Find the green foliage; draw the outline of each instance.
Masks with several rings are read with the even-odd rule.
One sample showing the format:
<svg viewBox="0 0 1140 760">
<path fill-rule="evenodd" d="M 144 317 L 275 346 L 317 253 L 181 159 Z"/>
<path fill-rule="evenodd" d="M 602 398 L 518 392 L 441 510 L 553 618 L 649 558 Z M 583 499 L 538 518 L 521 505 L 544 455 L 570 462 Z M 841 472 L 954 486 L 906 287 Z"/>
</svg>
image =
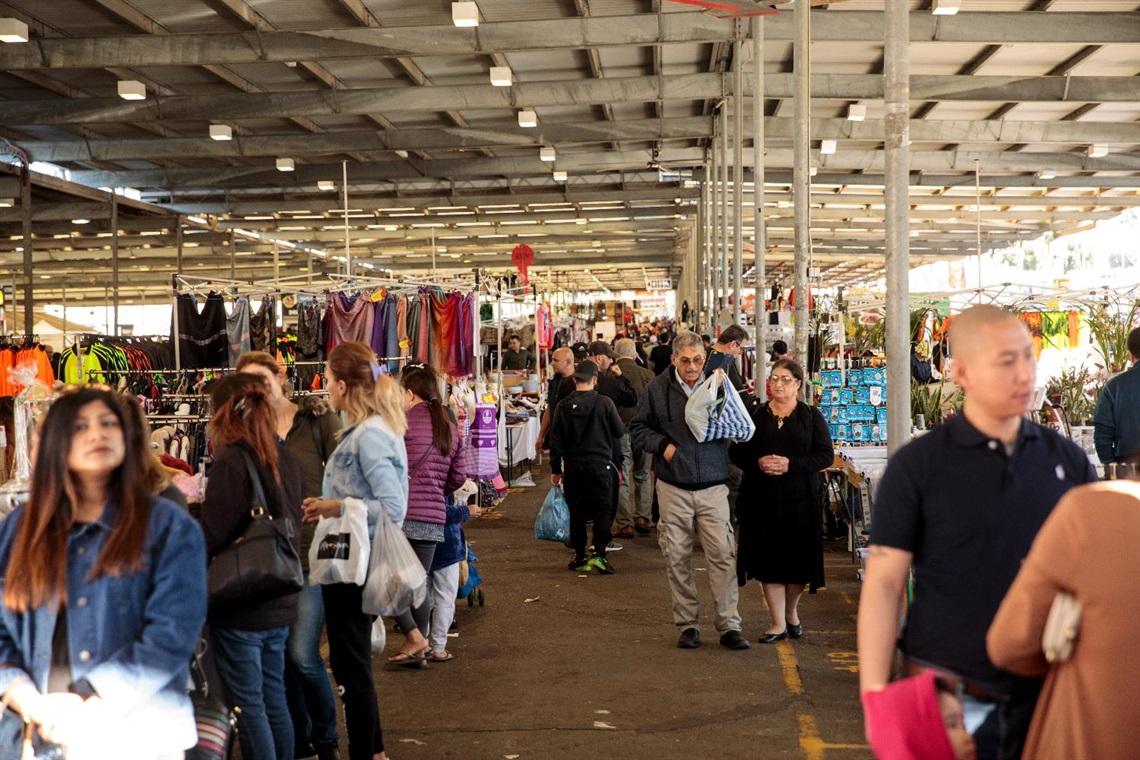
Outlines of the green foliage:
<svg viewBox="0 0 1140 760">
<path fill-rule="evenodd" d="M 1130 304 L 1126 302 L 1095 304 L 1086 307 L 1086 317 L 1098 352 L 1103 362 L 1102 366 L 1108 373 L 1113 374 L 1120 372 L 1127 368 L 1130 358 L 1127 346 L 1128 335 L 1135 325 L 1137 316 L 1140 312 L 1140 299 L 1136 299 Z"/>
<path fill-rule="evenodd" d="M 845 324 L 847 342 L 855 347 L 856 355 L 860 355 L 867 350 L 881 351 L 885 344 L 885 320 L 880 320 L 872 325 L 862 324 L 856 316 L 848 315 Z"/>
<path fill-rule="evenodd" d="M 1048 396 L 1058 395 L 1070 425 L 1082 425 L 1093 418 L 1098 397 L 1102 386 L 1099 380 L 1098 373 L 1082 365 L 1074 370 L 1063 369 L 1057 377 L 1050 379 L 1046 385 L 1046 392 Z"/>
<path fill-rule="evenodd" d="M 943 422 L 946 413 L 959 407 L 962 399 L 961 389 L 955 386 L 951 390 L 947 389 L 944 379 L 936 384 L 923 384 L 911 379 L 911 410 L 912 420 L 919 414 L 923 415 L 928 428 L 933 427 Z"/>
</svg>

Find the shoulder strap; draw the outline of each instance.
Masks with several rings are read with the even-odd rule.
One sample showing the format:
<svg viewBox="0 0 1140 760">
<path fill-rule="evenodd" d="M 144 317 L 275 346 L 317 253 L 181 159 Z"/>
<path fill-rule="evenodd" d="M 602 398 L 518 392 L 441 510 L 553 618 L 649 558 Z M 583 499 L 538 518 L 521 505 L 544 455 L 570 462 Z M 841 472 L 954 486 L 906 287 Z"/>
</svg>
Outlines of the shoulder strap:
<svg viewBox="0 0 1140 760">
<path fill-rule="evenodd" d="M 423 455 L 416 464 L 415 467 L 410 470 L 408 476 L 408 480 L 411 481 L 425 462 L 434 447 L 434 444 L 429 444 Z"/>
<path fill-rule="evenodd" d="M 251 507 L 251 512 L 255 512 L 260 508 L 268 514 L 270 514 L 268 504 L 262 484 L 260 474 L 255 464 L 251 455 L 243 448 L 238 447 L 245 463 L 250 479 L 254 494 L 254 503 Z"/>
</svg>

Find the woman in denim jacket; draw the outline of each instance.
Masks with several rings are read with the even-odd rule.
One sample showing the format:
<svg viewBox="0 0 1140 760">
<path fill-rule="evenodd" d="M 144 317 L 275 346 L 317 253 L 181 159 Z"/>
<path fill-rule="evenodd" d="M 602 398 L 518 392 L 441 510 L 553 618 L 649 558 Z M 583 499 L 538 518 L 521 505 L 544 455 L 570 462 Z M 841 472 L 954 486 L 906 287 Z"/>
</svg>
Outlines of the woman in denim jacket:
<svg viewBox="0 0 1140 760">
<path fill-rule="evenodd" d="M 305 520 L 311 521 L 343 514 L 343 498 L 356 497 L 367 506 L 370 535 L 382 511 L 398 526 L 403 526 L 408 500 L 407 461 L 403 437 L 407 425 L 403 407 L 403 391 L 395 381 L 383 375 L 371 347 L 361 342 L 347 342 L 337 345 L 328 355 L 326 381 L 332 406 L 345 414 L 347 423 L 335 452 L 329 459 L 325 469 L 324 498 L 304 500 Z M 330 662 L 335 679 L 342 690 L 350 760 L 386 760 L 378 706 L 372 674 L 371 631 L 374 618 L 362 611 L 362 586 L 338 583 L 322 585 Z"/>
<path fill-rule="evenodd" d="M 0 692 L 9 709 L 0 722 L 0 758 L 19 757 L 24 718 L 39 735 L 34 739 L 68 746 L 74 756 L 143 759 L 180 755 L 198 739 L 191 703 L 187 695 L 188 664 L 206 615 L 206 555 L 202 532 L 190 516 L 167 499 L 152 496 L 144 465 L 150 452 L 138 450 L 137 436 L 125 435 L 128 423 L 112 392 L 85 387 L 57 398 L 43 421 L 30 501 L 0 523 L 0 570 L 3 574 L 0 610 Z"/>
</svg>

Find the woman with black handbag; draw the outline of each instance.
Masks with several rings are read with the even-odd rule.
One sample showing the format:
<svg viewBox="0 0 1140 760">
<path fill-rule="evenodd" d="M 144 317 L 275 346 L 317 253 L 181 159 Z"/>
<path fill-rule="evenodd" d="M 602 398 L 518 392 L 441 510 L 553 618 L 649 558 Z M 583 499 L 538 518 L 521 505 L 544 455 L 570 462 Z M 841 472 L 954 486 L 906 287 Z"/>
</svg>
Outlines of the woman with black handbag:
<svg viewBox="0 0 1140 760">
<path fill-rule="evenodd" d="M 191 517 L 171 501 L 151 495 L 146 452 L 112 391 L 84 386 L 60 394 L 42 422 L 29 502 L 0 522 L 0 569 L 3 594 L 0 606 L 0 758 L 20 757 L 23 738 L 38 745 L 42 739 L 69 746 L 76 756 L 139 760 L 180 756 L 197 741 L 193 711 L 185 690 L 189 664 L 206 612 L 206 561 L 202 533 Z M 50 756 L 42 746 L 34 747 L 41 757 Z"/>
<path fill-rule="evenodd" d="M 211 560 L 209 624 L 218 666 L 225 690 L 238 711 L 238 735 L 244 760 L 294 760 L 294 733 L 285 697 L 285 647 L 290 625 L 296 621 L 301 580 L 299 559 L 300 506 L 303 495 L 302 469 L 295 455 L 280 445 L 275 432 L 275 417 L 264 382 L 259 375 L 239 373 L 220 380 L 210 394 L 215 412 L 209 431 L 214 444 L 221 447 L 211 468 L 200 518 Z M 262 509 L 288 537 L 289 545 L 277 548 L 284 561 L 295 563 L 295 583 L 262 579 L 260 590 L 241 593 L 240 586 L 250 582 L 227 569 L 239 539 L 252 550 L 251 529 L 256 528 Z"/>
</svg>

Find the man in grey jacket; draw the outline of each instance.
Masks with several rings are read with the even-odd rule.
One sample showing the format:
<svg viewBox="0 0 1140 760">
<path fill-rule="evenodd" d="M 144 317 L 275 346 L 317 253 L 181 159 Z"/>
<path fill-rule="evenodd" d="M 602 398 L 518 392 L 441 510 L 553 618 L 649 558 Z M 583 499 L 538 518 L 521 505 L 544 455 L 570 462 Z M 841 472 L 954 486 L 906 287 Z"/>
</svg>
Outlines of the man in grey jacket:
<svg viewBox="0 0 1140 760">
<path fill-rule="evenodd" d="M 749 649 L 750 643 L 741 635 L 733 532 L 727 495 L 727 440 L 698 443 L 685 421 L 685 405 L 702 380 L 705 352 L 699 335 L 684 331 L 674 339 L 671 366 L 647 385 L 629 427 L 633 446 L 652 453 L 660 511 L 658 531 L 673 599 L 674 624 L 681 630 L 678 648 L 693 649 L 700 645 L 699 604 L 691 568 L 695 534 L 699 532 L 716 606 L 715 623 L 722 645 L 731 649 Z"/>
</svg>

